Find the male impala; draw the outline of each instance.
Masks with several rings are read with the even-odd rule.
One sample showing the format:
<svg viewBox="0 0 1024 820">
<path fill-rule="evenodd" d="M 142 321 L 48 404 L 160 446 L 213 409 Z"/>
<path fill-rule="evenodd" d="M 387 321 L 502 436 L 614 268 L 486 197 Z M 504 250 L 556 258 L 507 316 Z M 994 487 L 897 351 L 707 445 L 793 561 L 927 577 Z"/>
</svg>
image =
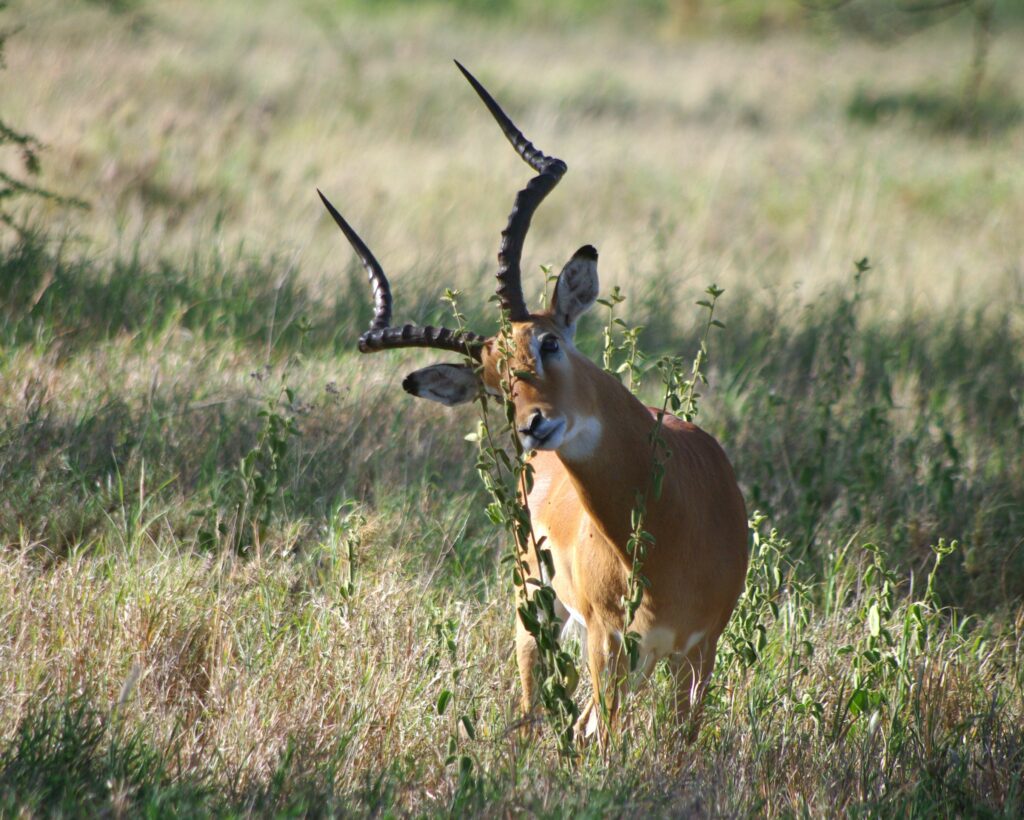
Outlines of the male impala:
<svg viewBox="0 0 1024 820">
<path fill-rule="evenodd" d="M 649 487 L 653 455 L 650 435 L 656 424 L 656 411 L 643 405 L 617 380 L 580 354 L 572 344 L 577 321 L 598 296 L 597 251 L 587 244 L 577 251 L 559 274 L 550 310 L 532 314 L 526 307 L 520 282 L 521 251 L 534 211 L 567 170 L 562 160 L 544 155 L 527 140 L 478 81 L 459 66 L 521 157 L 538 173 L 517 196 L 500 246 L 497 294 L 512 323 L 506 346 L 518 434 L 525 448 L 533 451 L 534 483 L 527 499 L 534 530 L 551 552 L 555 571 L 550 582 L 557 596 L 556 612 L 585 627 L 585 651 L 596 694 L 579 720 L 588 735 L 598 729 L 602 702 L 613 717 L 618 704 L 624 608 L 631 558 L 626 548 L 637 491 Z M 648 500 L 645 528 L 655 537 L 641 570 L 650 582 L 630 628 L 641 634 L 641 667 L 648 672 L 659 658 L 667 657 L 677 679 L 680 717 L 687 715 L 692 695 L 701 696 L 714 666 L 716 646 L 743 587 L 747 563 L 747 524 L 744 504 L 731 465 L 717 441 L 694 425 L 667 415 L 660 435 L 668 450 L 661 495 Z M 432 347 L 473 357 L 477 366 L 443 363 L 421 369 L 404 378 L 403 388 L 413 395 L 452 405 L 469 402 L 482 390 L 501 395 L 497 337 L 486 338 L 443 328 L 390 325 L 392 301 L 388 282 L 374 255 L 321 193 L 322 200 L 366 267 L 374 295 L 375 315 L 370 328 L 358 340 L 362 353 L 402 347 Z M 517 617 L 516 640 L 524 712 L 533 708 L 535 689 L 533 671 L 539 649 Z M 532 549 L 526 559 L 533 577 L 542 577 Z"/>
</svg>

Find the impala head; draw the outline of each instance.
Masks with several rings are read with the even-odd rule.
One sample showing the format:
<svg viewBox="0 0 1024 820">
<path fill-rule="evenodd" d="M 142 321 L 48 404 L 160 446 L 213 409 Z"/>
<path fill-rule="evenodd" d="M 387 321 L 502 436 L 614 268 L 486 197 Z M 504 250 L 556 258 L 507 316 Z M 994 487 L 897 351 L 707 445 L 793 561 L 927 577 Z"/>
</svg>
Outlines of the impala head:
<svg viewBox="0 0 1024 820">
<path fill-rule="evenodd" d="M 583 438 L 593 439 L 596 431 L 590 417 L 582 411 L 585 376 L 598 368 L 577 352 L 573 344 L 577 319 L 595 303 L 598 293 L 597 250 L 588 244 L 578 249 L 564 266 L 556 282 L 550 309 L 532 314 L 525 304 L 520 279 L 522 249 L 533 213 L 566 171 L 565 163 L 534 148 L 483 87 L 457 60 L 456 64 L 493 115 L 514 149 L 538 173 L 517 196 L 498 252 L 497 293 L 510 321 L 506 332 L 487 338 L 468 332 L 407 324 L 397 328 L 391 325 L 392 298 L 388 281 L 374 255 L 321 192 L 322 201 L 360 258 L 368 274 L 374 298 L 375 314 L 369 329 L 358 340 L 362 353 L 402 347 L 429 347 L 460 353 L 477 363 L 441 363 L 417 370 L 403 379 L 403 388 L 413 395 L 452 406 L 473 400 L 482 390 L 498 396 L 507 391 L 515 405 L 517 429 L 525 448 L 557 450 Z"/>
<path fill-rule="evenodd" d="M 575 440 L 580 432 L 592 432 L 583 409 L 586 377 L 594 365 L 574 349 L 574 336 L 577 318 L 595 302 L 598 292 L 597 251 L 590 245 L 578 249 L 561 271 L 556 283 L 550 309 L 530 315 L 522 321 L 513 321 L 505 335 L 489 340 L 482 350 L 480 375 L 485 389 L 493 394 L 506 391 L 515 405 L 516 427 L 526 449 L 555 450 Z"/>
</svg>

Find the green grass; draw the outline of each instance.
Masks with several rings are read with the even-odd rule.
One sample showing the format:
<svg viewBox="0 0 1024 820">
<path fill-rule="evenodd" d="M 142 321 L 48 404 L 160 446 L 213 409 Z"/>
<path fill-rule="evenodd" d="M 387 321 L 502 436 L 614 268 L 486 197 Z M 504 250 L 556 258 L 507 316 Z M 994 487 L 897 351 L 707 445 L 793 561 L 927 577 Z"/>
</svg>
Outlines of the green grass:
<svg viewBox="0 0 1024 820">
<path fill-rule="evenodd" d="M 996 131 L 1013 127 L 1024 118 L 1024 109 L 1019 102 L 1003 93 L 988 93 L 971 106 L 960 96 L 940 91 L 917 91 L 874 93 L 860 89 L 850 100 L 847 107 L 847 114 L 851 120 L 874 125 L 883 120 L 904 117 L 928 130 L 974 133 Z"/>
<path fill-rule="evenodd" d="M 173 13 L 151 4 L 24 4 L 6 13 L 26 27 L 8 43 L 4 118 L 44 140 L 42 186 L 91 201 L 88 213 L 39 202 L 19 215 L 30 230 L 0 247 L 0 815 L 228 815 L 532 814 L 541 815 L 1020 815 L 1024 807 L 1024 403 L 1023 180 L 1017 170 L 1024 125 L 1018 116 L 976 129 L 949 129 L 914 104 L 851 121 L 848 105 L 960 82 L 946 55 L 960 35 L 942 30 L 879 54 L 864 43 L 789 31 L 762 40 L 719 33 L 679 42 L 654 25 L 631 30 L 566 12 L 554 30 L 511 13 L 466 15 L 451 5 L 373 13 L 358 5 L 183 5 Z M 515 731 L 518 681 L 512 658 L 512 590 L 473 461 L 474 409 L 447 411 L 403 394 L 401 376 L 438 357 L 410 351 L 359 357 L 353 345 L 370 314 L 363 274 L 317 206 L 316 184 L 338 201 L 393 274 L 399 320 L 444 321 L 443 288 L 458 285 L 473 329 L 494 328 L 488 294 L 499 229 L 525 174 L 447 61 L 464 56 L 540 146 L 567 158 L 571 171 L 538 215 L 527 251 L 533 273 L 587 240 L 601 247 L 604 287 L 621 284 L 645 351 L 695 354 L 703 311 L 694 305 L 709 280 L 725 285 L 698 421 L 726 446 L 757 524 L 748 590 L 723 642 L 699 740 L 688 746 L 671 724 L 670 684 L 661 672 L 626 705 L 627 723 L 605 756 L 586 746 L 574 767 L 559 766 L 551 733 Z M 992 93 L 1011 109 L 1024 95 L 1018 33 L 1008 29 L 994 45 Z M 598 358 L 603 320 L 595 312 L 580 327 L 580 347 Z M 855 282 L 853 260 L 869 254 L 874 267 Z"/>
</svg>

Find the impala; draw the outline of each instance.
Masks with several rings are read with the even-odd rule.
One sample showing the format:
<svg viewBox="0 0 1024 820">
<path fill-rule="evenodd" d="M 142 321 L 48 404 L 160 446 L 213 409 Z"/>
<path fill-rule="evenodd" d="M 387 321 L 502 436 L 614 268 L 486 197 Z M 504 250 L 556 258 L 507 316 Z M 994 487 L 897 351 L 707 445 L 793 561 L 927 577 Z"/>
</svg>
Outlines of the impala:
<svg viewBox="0 0 1024 820">
<path fill-rule="evenodd" d="M 371 326 L 358 340 L 362 353 L 405 347 L 430 347 L 463 355 L 460 363 L 438 363 L 407 375 L 401 386 L 412 395 L 450 405 L 471 401 L 483 391 L 502 396 L 500 368 L 515 375 L 504 383 L 514 407 L 517 431 L 535 472 L 527 502 L 535 534 L 551 552 L 555 572 L 549 581 L 557 596 L 556 614 L 585 628 L 584 649 L 595 693 L 580 717 L 579 728 L 588 735 L 601 729 L 602 706 L 613 719 L 625 678 L 622 645 L 624 606 L 632 560 L 627 548 L 636 493 L 649 485 L 654 455 L 651 438 L 659 412 L 641 403 L 616 379 L 579 353 L 573 343 L 578 318 L 593 305 L 598 295 L 597 252 L 590 244 L 578 249 L 559 274 L 549 310 L 531 313 L 523 298 L 520 264 L 524 241 L 534 212 L 566 171 L 565 163 L 538 150 L 527 140 L 481 84 L 462 65 L 457 63 L 512 145 L 537 174 L 516 197 L 498 252 L 497 293 L 510 321 L 504 340 L 429 326 L 391 326 L 392 298 L 388 280 L 370 250 L 321 192 L 321 199 L 361 260 L 372 287 L 375 311 Z M 649 583 L 630 628 L 640 634 L 641 669 L 648 673 L 659 659 L 667 658 L 678 685 L 677 710 L 682 720 L 698 704 L 713 668 L 717 644 L 744 585 L 748 554 L 746 509 L 731 465 L 717 440 L 696 426 L 668 414 L 662 421 L 664 477 L 659 497 L 648 499 L 645 527 L 655 538 L 641 568 Z M 516 646 L 524 713 L 532 710 L 535 693 L 534 668 L 539 652 L 533 638 L 516 618 Z M 533 578 L 543 577 L 532 550 L 525 558 Z"/>
</svg>

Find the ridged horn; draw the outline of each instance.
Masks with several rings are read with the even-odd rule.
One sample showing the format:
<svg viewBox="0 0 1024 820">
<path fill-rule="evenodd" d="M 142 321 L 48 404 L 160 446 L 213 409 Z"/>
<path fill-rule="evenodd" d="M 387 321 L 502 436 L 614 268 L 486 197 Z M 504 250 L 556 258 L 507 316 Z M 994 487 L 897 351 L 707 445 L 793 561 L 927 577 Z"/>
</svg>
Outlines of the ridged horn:
<svg viewBox="0 0 1024 820">
<path fill-rule="evenodd" d="M 455 60 L 456 65 L 484 103 L 517 153 L 536 171 L 537 175 L 516 196 L 506 227 L 503 231 L 498 257 L 499 264 L 497 292 L 502 305 L 512 321 L 526 321 L 530 314 L 524 299 L 521 282 L 521 260 L 524 243 L 534 213 L 542 201 L 553 189 L 567 170 L 566 164 L 560 159 L 546 155 L 532 144 L 515 125 L 485 88 L 459 61 Z"/>
<path fill-rule="evenodd" d="M 374 316 L 369 329 L 360 336 L 358 343 L 359 350 L 365 353 L 404 347 L 425 347 L 446 350 L 471 356 L 479 361 L 485 338 L 473 333 L 453 331 L 448 328 L 407 324 L 400 327 L 391 326 L 393 300 L 389 283 L 381 266 L 365 243 L 321 191 L 317 189 L 320 199 L 359 257 L 367 273 L 372 288 L 374 304 Z"/>
</svg>

